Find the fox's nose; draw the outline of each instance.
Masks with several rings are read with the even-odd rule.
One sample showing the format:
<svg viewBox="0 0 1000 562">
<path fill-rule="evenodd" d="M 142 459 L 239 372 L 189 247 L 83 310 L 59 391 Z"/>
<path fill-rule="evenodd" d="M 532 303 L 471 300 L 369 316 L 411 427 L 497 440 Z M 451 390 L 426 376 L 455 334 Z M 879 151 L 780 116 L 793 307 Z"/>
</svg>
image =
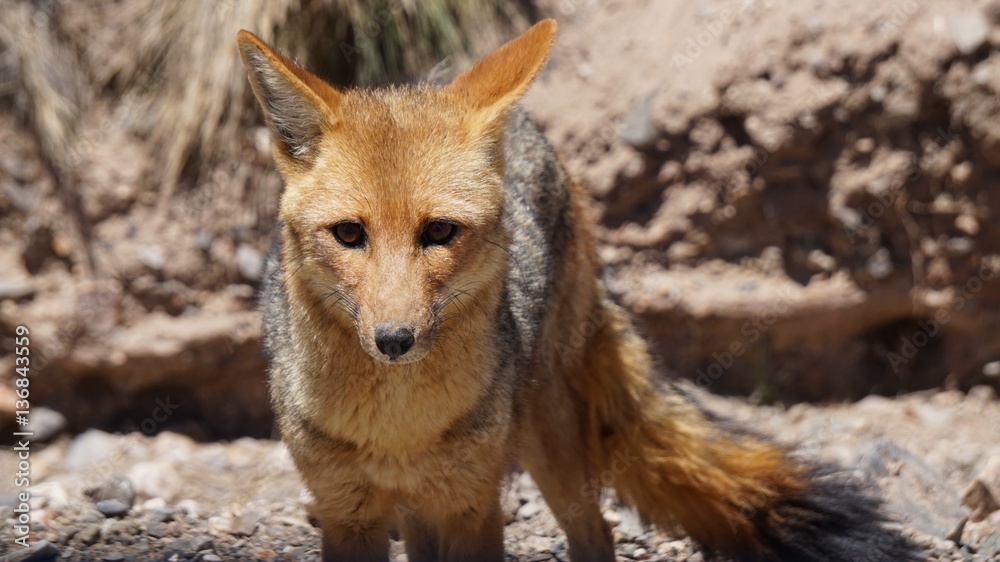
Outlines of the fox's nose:
<svg viewBox="0 0 1000 562">
<path fill-rule="evenodd" d="M 379 325 L 375 331 L 375 341 L 377 349 L 394 360 L 403 355 L 412 347 L 415 341 L 413 329 L 409 327 L 394 323 Z"/>
</svg>

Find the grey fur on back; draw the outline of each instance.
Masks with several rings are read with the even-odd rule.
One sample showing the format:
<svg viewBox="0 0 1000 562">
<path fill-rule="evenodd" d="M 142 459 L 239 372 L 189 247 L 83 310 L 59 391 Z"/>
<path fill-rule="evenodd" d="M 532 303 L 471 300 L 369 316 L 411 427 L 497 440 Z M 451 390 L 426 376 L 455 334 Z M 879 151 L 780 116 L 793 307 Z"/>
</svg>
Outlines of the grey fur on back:
<svg viewBox="0 0 1000 562">
<path fill-rule="evenodd" d="M 530 360 L 536 348 L 536 342 L 546 318 L 547 306 L 554 281 L 558 276 L 566 244 L 567 229 L 565 222 L 570 203 L 567 179 L 550 144 L 521 108 L 515 108 L 509 117 L 505 133 L 505 191 L 504 220 L 511 237 L 511 268 L 507 281 L 507 304 L 515 321 L 524 359 Z"/>
</svg>

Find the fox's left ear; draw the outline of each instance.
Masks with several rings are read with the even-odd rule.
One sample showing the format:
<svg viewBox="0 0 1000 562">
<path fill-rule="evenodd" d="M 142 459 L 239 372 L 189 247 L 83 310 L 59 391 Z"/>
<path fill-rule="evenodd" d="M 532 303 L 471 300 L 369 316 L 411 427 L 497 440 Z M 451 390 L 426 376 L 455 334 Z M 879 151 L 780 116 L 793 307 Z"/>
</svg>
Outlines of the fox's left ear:
<svg viewBox="0 0 1000 562">
<path fill-rule="evenodd" d="M 538 23 L 522 34 L 479 61 L 471 69 L 457 77 L 446 89 L 483 120 L 489 126 L 503 125 L 501 119 L 507 111 L 527 90 L 545 63 L 554 41 L 557 25 L 553 19 L 547 19 Z"/>
</svg>

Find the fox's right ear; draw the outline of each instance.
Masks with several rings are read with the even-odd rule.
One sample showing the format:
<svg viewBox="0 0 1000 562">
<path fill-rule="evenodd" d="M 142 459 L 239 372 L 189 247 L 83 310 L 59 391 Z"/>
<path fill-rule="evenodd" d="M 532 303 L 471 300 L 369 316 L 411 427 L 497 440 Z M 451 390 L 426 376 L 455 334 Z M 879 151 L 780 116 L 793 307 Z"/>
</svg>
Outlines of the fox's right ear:
<svg viewBox="0 0 1000 562">
<path fill-rule="evenodd" d="M 324 130 L 335 121 L 343 96 L 329 85 L 277 52 L 252 33 L 243 30 L 238 33 L 237 41 L 243 61 L 248 70 L 252 88 L 263 109 L 276 146 L 276 156 L 287 159 L 289 164 L 311 165 Z"/>
</svg>

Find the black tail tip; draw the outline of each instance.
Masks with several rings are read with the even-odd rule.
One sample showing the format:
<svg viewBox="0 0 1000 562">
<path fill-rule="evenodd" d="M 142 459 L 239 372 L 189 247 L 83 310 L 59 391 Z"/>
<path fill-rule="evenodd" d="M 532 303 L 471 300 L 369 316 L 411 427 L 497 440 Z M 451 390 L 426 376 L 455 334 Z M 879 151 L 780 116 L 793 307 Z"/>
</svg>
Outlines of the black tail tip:
<svg viewBox="0 0 1000 562">
<path fill-rule="evenodd" d="M 765 552 L 735 558 L 740 562 L 915 562 L 926 559 L 926 554 L 904 534 L 901 526 L 890 521 L 885 513 L 882 500 L 866 488 L 860 480 L 849 473 L 831 466 L 815 466 L 806 469 L 806 486 L 802 491 L 789 498 L 768 513 L 757 514 L 754 521 L 765 548 Z"/>
</svg>

